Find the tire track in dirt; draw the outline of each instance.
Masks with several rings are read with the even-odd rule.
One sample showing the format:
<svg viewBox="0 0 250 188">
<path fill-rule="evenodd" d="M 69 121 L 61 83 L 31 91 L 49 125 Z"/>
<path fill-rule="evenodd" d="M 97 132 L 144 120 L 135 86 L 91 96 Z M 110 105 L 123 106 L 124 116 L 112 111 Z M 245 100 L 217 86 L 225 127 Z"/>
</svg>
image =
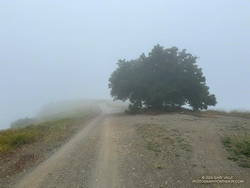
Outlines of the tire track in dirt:
<svg viewBox="0 0 250 188">
<path fill-rule="evenodd" d="M 102 133 L 100 143 L 100 148 L 96 165 L 92 173 L 92 180 L 90 184 L 91 186 L 89 187 L 98 188 L 115 188 L 120 187 L 119 182 L 118 172 L 117 165 L 117 158 L 116 147 L 115 139 L 114 126 L 111 120 L 110 119 L 106 119 L 102 128 Z"/>
</svg>

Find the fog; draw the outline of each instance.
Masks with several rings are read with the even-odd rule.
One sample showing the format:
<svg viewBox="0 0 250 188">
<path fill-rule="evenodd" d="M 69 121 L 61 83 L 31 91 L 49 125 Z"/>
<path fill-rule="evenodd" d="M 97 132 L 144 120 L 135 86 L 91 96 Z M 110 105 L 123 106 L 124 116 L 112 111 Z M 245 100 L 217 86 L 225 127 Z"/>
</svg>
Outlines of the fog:
<svg viewBox="0 0 250 188">
<path fill-rule="evenodd" d="M 191 0 L 187 1 L 179 0 L 174 1 L 164 0 L 129 0 L 123 1 L 115 0 L 99 1 L 95 0 L 87 1 L 45 0 L 41 1 L 27 0 L 13 0 L 11 1 L 0 1 L 0 119 L 0 128 L 7 128 L 10 122 L 18 118 L 35 115 L 43 105 L 62 100 L 86 98 L 110 98 L 108 86 L 108 78 L 116 66 L 117 60 L 121 58 L 132 59 L 137 57 L 143 52 L 147 53 L 158 43 L 165 47 L 176 46 L 181 49 L 185 48 L 191 53 L 199 57 L 198 63 L 205 75 L 211 92 L 217 96 L 218 102 L 216 108 L 227 109 L 250 109 L 250 89 L 249 85 L 250 65 L 249 51 L 250 47 L 250 1 L 222 0 Z"/>
</svg>

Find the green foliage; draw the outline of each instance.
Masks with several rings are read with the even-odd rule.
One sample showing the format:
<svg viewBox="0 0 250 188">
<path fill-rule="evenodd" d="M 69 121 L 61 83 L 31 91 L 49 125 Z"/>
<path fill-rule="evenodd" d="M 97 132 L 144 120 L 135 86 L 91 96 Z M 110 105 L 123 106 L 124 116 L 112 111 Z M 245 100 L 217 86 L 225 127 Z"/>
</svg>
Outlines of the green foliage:
<svg viewBox="0 0 250 188">
<path fill-rule="evenodd" d="M 12 151 L 18 148 L 28 144 L 32 144 L 36 142 L 42 142 L 51 143 L 55 144 L 68 138 L 69 136 L 74 134 L 83 123 L 85 121 L 94 117 L 100 113 L 100 109 L 96 102 L 90 102 L 80 103 L 74 102 L 70 107 L 68 104 L 62 105 L 52 105 L 53 108 L 49 110 L 43 117 L 32 119 L 28 118 L 20 119 L 16 121 L 11 125 L 13 129 L 9 129 L 0 131 L 0 154 Z M 69 109 L 66 108 L 69 107 Z"/>
<path fill-rule="evenodd" d="M 209 89 L 206 85 L 206 80 L 202 72 L 201 68 L 198 67 L 196 63 L 197 58 L 186 52 L 186 50 L 179 51 L 176 47 L 165 49 L 161 46 L 157 45 L 151 51 L 148 56 L 142 55 L 137 59 L 129 61 L 125 60 L 119 60 L 117 69 L 112 74 L 109 80 L 109 88 L 111 88 L 111 94 L 115 100 L 122 100 L 124 101 L 129 100 L 132 106 L 130 106 L 131 110 L 152 109 L 163 110 L 176 108 L 177 109 L 186 104 L 190 105 L 194 110 L 207 109 L 208 106 L 216 104 L 216 99 L 214 95 L 209 94 Z"/>
<path fill-rule="evenodd" d="M 10 151 L 27 144 L 31 144 L 38 141 L 43 139 L 46 140 L 52 140 L 54 141 L 62 139 L 67 133 L 70 129 L 74 124 L 82 122 L 83 119 L 89 118 L 94 115 L 88 114 L 90 113 L 85 113 L 84 115 L 83 113 L 81 118 L 67 118 L 58 120 L 54 120 L 27 126 L 27 127 L 15 129 L 10 129 L 2 131 L 0 131 L 0 153 L 6 152 Z"/>
<path fill-rule="evenodd" d="M 31 143 L 36 141 L 42 134 L 42 133 L 40 129 L 28 128 L 22 128 L 18 129 L 12 129 L 0 132 L 0 152 L 5 152 L 16 148 L 22 146 L 22 145 Z"/>
</svg>

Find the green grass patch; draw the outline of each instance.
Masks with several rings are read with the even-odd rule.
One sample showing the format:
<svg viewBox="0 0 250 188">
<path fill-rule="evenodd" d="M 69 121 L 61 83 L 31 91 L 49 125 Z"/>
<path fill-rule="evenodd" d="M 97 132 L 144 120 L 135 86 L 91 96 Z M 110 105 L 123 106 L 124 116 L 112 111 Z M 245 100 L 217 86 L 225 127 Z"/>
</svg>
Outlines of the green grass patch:
<svg viewBox="0 0 250 188">
<path fill-rule="evenodd" d="M 222 139 L 222 142 L 226 148 L 226 149 L 230 154 L 231 155 L 227 158 L 233 161 L 237 161 L 239 165 L 239 166 L 244 167 L 250 168 L 250 135 L 239 136 L 233 135 L 231 136 L 227 136 Z"/>
<path fill-rule="evenodd" d="M 36 128 L 24 128 L 20 129 L 12 129 L 0 132 L 0 152 L 7 152 L 13 149 L 15 149 L 23 145 L 32 143 L 36 141 L 42 136 L 42 132 L 40 129 Z"/>
<path fill-rule="evenodd" d="M 86 119 L 90 118 L 95 115 L 91 113 L 84 113 L 80 116 L 82 117 L 74 118 L 66 118 L 57 120 L 53 120 L 45 122 L 34 124 L 23 128 L 9 129 L 1 131 L 0 132 L 0 153 L 4 153 L 9 152 L 25 145 L 34 143 L 40 141 L 52 143 L 62 140 L 64 140 L 69 136 L 78 130 L 79 126 L 75 126 L 81 123 Z"/>
</svg>

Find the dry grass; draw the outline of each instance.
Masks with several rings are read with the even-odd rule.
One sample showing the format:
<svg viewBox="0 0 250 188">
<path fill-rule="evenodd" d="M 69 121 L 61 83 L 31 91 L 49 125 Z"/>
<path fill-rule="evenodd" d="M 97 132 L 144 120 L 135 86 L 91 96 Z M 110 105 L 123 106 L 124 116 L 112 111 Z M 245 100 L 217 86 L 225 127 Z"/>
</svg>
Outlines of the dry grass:
<svg viewBox="0 0 250 188">
<path fill-rule="evenodd" d="M 213 118 L 219 115 L 225 116 L 238 117 L 249 119 L 250 119 L 250 111 L 246 111 L 234 110 L 230 111 L 218 110 L 213 110 L 197 111 L 193 111 L 190 109 L 184 108 L 180 108 L 178 109 L 171 109 L 163 111 L 159 110 L 149 110 L 140 112 L 136 112 L 134 113 L 127 110 L 125 111 L 129 114 L 143 114 L 152 115 L 169 114 L 173 114 L 178 113 L 190 115 L 200 117 L 209 117 Z"/>
<path fill-rule="evenodd" d="M 207 114 L 218 115 L 222 115 L 229 116 L 238 117 L 250 119 L 250 112 L 248 111 L 241 111 L 235 110 L 227 112 L 228 111 L 218 110 L 209 110 L 201 113 Z"/>
<path fill-rule="evenodd" d="M 148 150 L 153 152 L 158 156 L 163 155 L 161 156 L 165 156 L 169 151 L 178 150 L 178 154 L 183 153 L 189 152 L 192 151 L 191 146 L 179 131 L 174 129 L 175 130 L 167 129 L 165 125 L 151 124 L 141 124 L 137 129 L 138 132 L 142 137 L 145 142 L 145 146 Z"/>
</svg>

